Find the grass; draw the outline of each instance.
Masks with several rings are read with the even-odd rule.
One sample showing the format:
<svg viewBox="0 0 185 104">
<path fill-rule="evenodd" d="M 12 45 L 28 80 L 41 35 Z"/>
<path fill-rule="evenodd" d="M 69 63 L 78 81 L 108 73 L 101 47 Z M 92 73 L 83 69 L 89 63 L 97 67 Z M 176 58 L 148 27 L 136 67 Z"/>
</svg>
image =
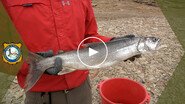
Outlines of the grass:
<svg viewBox="0 0 185 104">
<path fill-rule="evenodd" d="M 177 37 L 179 41 L 185 50 L 185 47 L 185 10 L 185 1 L 183 0 L 156 0 L 159 2 L 157 2 L 166 18 L 168 21 L 172 29 Z M 168 82 L 167 86 L 166 86 L 164 91 L 163 91 L 161 96 L 160 96 L 158 101 L 157 104 L 184 104 L 185 102 L 185 55 L 184 55 L 178 65 L 170 80 Z"/>
</svg>

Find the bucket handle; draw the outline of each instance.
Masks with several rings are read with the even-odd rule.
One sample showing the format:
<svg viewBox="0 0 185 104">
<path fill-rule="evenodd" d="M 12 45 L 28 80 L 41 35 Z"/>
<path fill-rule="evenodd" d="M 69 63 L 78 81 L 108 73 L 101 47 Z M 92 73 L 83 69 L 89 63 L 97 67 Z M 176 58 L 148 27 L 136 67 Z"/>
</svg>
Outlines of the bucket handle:
<svg viewBox="0 0 185 104">
<path fill-rule="evenodd" d="M 101 81 L 97 86 L 97 88 L 101 88 L 100 87 L 104 81 Z"/>
<path fill-rule="evenodd" d="M 148 92 L 147 96 L 146 103 L 149 103 L 151 98 L 150 94 Z"/>
</svg>

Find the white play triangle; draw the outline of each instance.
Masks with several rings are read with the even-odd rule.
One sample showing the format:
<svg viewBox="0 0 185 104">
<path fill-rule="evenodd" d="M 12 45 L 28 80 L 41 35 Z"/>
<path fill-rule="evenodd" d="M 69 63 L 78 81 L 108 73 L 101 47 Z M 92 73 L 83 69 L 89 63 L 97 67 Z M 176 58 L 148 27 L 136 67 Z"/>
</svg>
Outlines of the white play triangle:
<svg viewBox="0 0 185 104">
<path fill-rule="evenodd" d="M 91 48 L 89 48 L 89 56 L 91 56 L 98 53 L 99 52 Z"/>
</svg>

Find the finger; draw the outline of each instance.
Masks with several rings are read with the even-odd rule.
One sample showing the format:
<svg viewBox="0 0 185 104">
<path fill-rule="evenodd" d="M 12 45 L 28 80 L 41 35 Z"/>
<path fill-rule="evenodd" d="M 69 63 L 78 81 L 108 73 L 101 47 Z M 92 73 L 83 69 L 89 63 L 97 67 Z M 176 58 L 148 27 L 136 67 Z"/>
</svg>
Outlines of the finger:
<svg viewBox="0 0 185 104">
<path fill-rule="evenodd" d="M 36 54 L 37 54 L 44 57 L 44 53 L 42 52 L 36 52 Z"/>
<path fill-rule="evenodd" d="M 140 58 L 141 56 L 141 54 L 135 56 L 136 58 Z"/>
<path fill-rule="evenodd" d="M 47 51 L 46 51 L 44 55 L 46 56 L 44 57 L 49 57 L 53 56 L 53 51 L 51 50 Z"/>
<path fill-rule="evenodd" d="M 58 71 L 61 71 L 62 67 L 62 59 L 59 57 L 58 56 L 55 60 L 55 67 L 56 67 Z"/>
<path fill-rule="evenodd" d="M 135 57 L 132 57 L 127 60 L 134 61 L 135 61 Z"/>
<path fill-rule="evenodd" d="M 46 74 L 53 75 L 57 75 L 58 72 L 56 67 L 50 67 L 52 68 L 48 68 L 46 71 Z"/>
<path fill-rule="evenodd" d="M 42 56 L 46 58 L 46 57 L 50 57 L 53 56 L 53 51 L 51 50 L 48 51 L 38 52 L 35 53 Z"/>
</svg>

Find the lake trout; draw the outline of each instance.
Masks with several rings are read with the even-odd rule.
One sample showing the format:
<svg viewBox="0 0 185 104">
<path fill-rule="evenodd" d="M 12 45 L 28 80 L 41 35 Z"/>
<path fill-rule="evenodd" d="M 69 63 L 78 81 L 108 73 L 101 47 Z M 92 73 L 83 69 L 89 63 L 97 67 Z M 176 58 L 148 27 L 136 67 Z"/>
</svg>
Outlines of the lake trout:
<svg viewBox="0 0 185 104">
<path fill-rule="evenodd" d="M 161 40 L 161 38 L 156 37 L 152 37 L 138 36 L 136 37 L 131 35 L 124 38 L 118 38 L 118 39 L 107 42 L 105 42 L 106 46 L 107 46 L 108 52 L 106 60 L 101 65 L 97 64 L 100 63 L 105 57 L 106 49 L 103 43 L 98 43 L 100 42 L 95 43 L 91 43 L 83 45 L 83 46 L 87 47 L 79 50 L 79 55 L 80 59 L 88 65 L 84 65 L 79 59 L 77 54 L 77 50 L 63 52 L 52 57 L 44 58 L 41 56 L 30 52 L 26 60 L 29 65 L 29 73 L 28 73 L 24 87 L 25 91 L 27 91 L 31 89 L 39 79 L 41 76 L 45 71 L 47 69 L 54 66 L 54 60 L 58 57 L 62 58 L 62 63 L 63 68 L 59 75 L 62 75 L 77 70 L 85 70 L 90 69 L 88 70 L 105 68 L 113 65 L 119 62 L 140 54 L 145 54 L 145 53 L 154 51 L 158 49 L 159 44 Z M 99 53 L 91 56 L 89 58 L 89 48 L 91 48 L 95 50 L 99 50 Z"/>
</svg>

